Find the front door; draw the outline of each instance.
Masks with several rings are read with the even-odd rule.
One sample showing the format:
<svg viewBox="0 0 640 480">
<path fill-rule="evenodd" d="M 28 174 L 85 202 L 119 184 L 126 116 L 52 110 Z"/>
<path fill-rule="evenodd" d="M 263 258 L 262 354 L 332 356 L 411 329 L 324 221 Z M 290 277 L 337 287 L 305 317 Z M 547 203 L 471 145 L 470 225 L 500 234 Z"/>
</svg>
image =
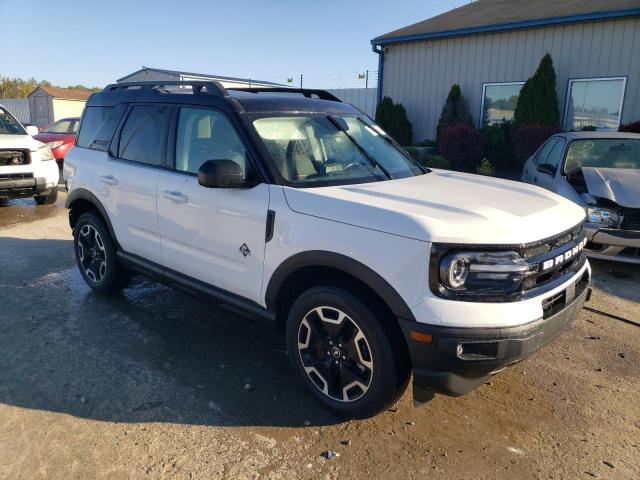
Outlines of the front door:
<svg viewBox="0 0 640 480">
<path fill-rule="evenodd" d="M 174 169 L 159 172 L 157 192 L 158 226 L 161 238 L 162 262 L 167 267 L 201 281 L 259 302 L 261 286 L 265 244 L 265 229 L 269 198 L 268 184 L 261 184 L 251 188 L 205 188 L 198 184 L 197 170 L 206 160 L 232 160 L 241 166 L 246 177 L 250 168 L 248 156 L 242 141 L 230 120 L 222 111 L 206 108 L 184 107 L 177 114 Z"/>
</svg>

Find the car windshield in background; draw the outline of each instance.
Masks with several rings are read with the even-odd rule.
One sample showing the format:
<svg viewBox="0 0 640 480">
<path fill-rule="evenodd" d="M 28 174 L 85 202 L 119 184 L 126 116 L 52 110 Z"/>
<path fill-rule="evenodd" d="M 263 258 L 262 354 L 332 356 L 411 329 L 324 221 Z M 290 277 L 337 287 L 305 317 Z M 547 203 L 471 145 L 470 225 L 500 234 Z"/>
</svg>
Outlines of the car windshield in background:
<svg viewBox="0 0 640 480">
<path fill-rule="evenodd" d="M 287 116 L 283 117 L 264 117 L 253 120 L 253 124 L 279 172 L 286 181 L 297 186 L 323 186 L 370 182 L 409 177 L 424 174 L 423 170 L 392 143 L 381 129 L 363 119 L 355 117 Z"/>
<path fill-rule="evenodd" d="M 75 119 L 67 119 L 65 120 L 61 120 L 53 124 L 46 129 L 44 133 L 72 134 L 76 134 L 78 129 L 79 124 L 79 120 Z"/>
<path fill-rule="evenodd" d="M 9 114 L 4 110 L 0 108 L 0 134 L 9 134 L 24 135 L 27 133 L 22 126 Z"/>
<path fill-rule="evenodd" d="M 640 140 L 634 139 L 591 139 L 587 140 L 577 140 L 572 142 L 569 147 L 565 163 L 564 172 L 568 173 L 583 167 L 634 169 L 640 169 Z"/>
</svg>

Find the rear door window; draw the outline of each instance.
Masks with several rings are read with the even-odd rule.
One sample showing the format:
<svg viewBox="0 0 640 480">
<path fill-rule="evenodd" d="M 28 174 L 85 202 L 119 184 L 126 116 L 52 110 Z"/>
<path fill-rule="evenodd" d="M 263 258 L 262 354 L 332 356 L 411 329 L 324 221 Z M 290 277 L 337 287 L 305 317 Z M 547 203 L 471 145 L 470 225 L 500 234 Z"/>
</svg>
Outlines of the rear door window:
<svg viewBox="0 0 640 480">
<path fill-rule="evenodd" d="M 76 146 L 101 151 L 107 151 L 113 135 L 127 105 L 122 104 L 114 107 L 86 107 L 82 118 L 77 140 Z"/>
<path fill-rule="evenodd" d="M 162 105 L 139 105 L 132 108 L 121 130 L 118 147 L 118 158 L 156 166 L 163 166 L 165 162 L 166 138 L 171 111 L 170 107 Z"/>
<path fill-rule="evenodd" d="M 544 163 L 551 150 L 558 141 L 556 138 L 551 138 L 541 147 L 539 151 L 534 160 L 534 163 L 538 165 Z"/>
</svg>

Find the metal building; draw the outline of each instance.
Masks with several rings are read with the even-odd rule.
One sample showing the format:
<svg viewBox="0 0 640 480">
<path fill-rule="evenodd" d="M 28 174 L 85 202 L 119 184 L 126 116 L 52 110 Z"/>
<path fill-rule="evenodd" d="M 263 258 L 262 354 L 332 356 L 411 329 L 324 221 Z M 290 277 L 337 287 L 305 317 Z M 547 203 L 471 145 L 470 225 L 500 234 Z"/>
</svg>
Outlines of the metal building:
<svg viewBox="0 0 640 480">
<path fill-rule="evenodd" d="M 258 87 L 265 87 L 284 86 L 277 83 L 253 79 L 248 79 L 215 75 L 203 74 L 161 69 L 143 66 L 142 68 L 117 80 L 117 82 L 148 81 L 183 81 L 206 80 L 212 80 L 219 81 L 225 88 Z"/>
<path fill-rule="evenodd" d="M 478 0 L 443 14 L 377 37 L 371 41 L 375 52 L 379 54 L 378 100 L 385 96 L 403 104 L 413 125 L 414 140 L 433 139 L 441 110 L 450 87 L 457 82 L 468 101 L 478 127 L 512 118 L 520 87 L 534 72 L 545 53 L 551 53 L 556 71 L 560 115 L 565 129 L 571 130 L 593 125 L 600 129 L 617 129 L 619 124 L 640 119 L 640 0 Z"/>
</svg>

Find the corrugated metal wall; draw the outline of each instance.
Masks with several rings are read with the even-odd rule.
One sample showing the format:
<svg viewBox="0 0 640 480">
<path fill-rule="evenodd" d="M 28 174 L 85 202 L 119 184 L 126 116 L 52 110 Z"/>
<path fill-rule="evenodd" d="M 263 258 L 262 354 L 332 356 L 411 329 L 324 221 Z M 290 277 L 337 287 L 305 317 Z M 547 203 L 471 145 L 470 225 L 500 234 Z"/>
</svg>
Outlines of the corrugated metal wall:
<svg viewBox="0 0 640 480">
<path fill-rule="evenodd" d="M 328 89 L 327 91 L 331 93 L 343 101 L 343 102 L 351 104 L 359 108 L 372 118 L 375 117 L 377 89 L 375 88 L 345 88 L 341 89 Z"/>
<path fill-rule="evenodd" d="M 622 123 L 640 119 L 640 18 L 621 19 L 532 29 L 417 42 L 389 46 L 385 56 L 383 94 L 404 105 L 413 125 L 414 139 L 418 141 L 435 137 L 435 128 L 446 96 L 452 84 L 459 83 L 463 94 L 469 101 L 474 121 L 479 122 L 483 83 L 527 80 L 534 72 L 544 54 L 548 51 L 552 56 L 556 70 L 560 113 L 563 118 L 565 97 L 569 78 L 628 76 L 622 114 Z"/>
<path fill-rule="evenodd" d="M 12 115 L 22 123 L 31 123 L 30 107 L 29 98 L 8 99 L 4 99 L 0 98 L 0 105 L 4 106 Z"/>
</svg>

